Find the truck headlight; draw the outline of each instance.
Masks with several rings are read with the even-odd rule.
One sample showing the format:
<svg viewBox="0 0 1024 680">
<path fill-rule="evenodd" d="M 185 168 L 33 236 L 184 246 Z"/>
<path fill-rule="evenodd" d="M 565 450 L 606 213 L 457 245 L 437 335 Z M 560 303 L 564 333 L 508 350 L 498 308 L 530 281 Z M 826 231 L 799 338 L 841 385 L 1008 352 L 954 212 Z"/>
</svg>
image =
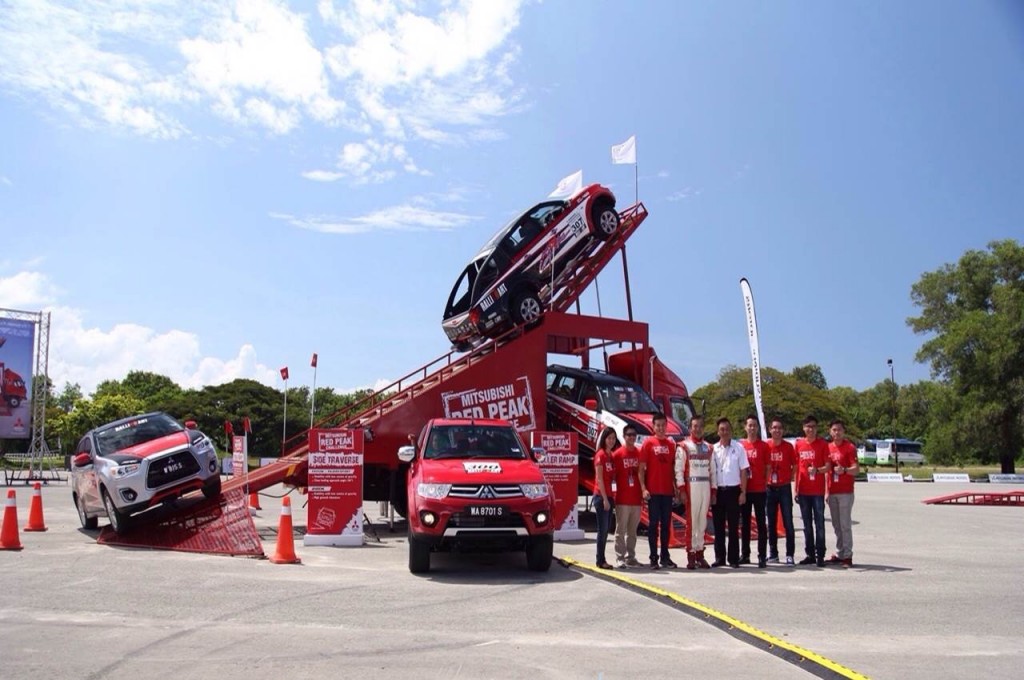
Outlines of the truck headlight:
<svg viewBox="0 0 1024 680">
<path fill-rule="evenodd" d="M 421 483 L 417 487 L 417 495 L 424 498 L 439 499 L 446 497 L 451 489 L 451 484 Z"/>
<path fill-rule="evenodd" d="M 545 483 L 540 483 L 538 484 L 520 484 L 522 492 L 528 499 L 536 499 L 548 496 L 549 492 L 549 486 Z"/>
</svg>

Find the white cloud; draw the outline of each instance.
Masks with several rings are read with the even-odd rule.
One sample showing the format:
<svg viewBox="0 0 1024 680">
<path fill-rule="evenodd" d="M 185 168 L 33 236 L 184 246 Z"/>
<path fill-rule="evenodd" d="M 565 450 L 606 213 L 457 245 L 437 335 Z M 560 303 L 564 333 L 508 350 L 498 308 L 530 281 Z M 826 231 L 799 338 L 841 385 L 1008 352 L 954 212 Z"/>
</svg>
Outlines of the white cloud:
<svg viewBox="0 0 1024 680">
<path fill-rule="evenodd" d="M 4 175 L 0 175 L 0 184 L 2 184 L 6 186 L 13 186 L 13 182 L 6 176 Z"/>
<path fill-rule="evenodd" d="M 448 231 L 464 226 L 476 218 L 462 213 L 438 211 L 416 205 L 404 204 L 382 209 L 359 217 L 341 218 L 326 216 L 311 216 L 301 217 L 280 213 L 270 214 L 272 218 L 282 220 L 296 227 L 313 231 L 332 234 L 357 234 L 375 231 Z"/>
<path fill-rule="evenodd" d="M 81 311 L 57 304 L 61 291 L 54 286 L 45 275 L 37 272 L 21 272 L 9 277 L 0 277 L 0 307 L 31 311 L 40 309 L 51 313 L 49 368 L 50 379 L 59 387 L 66 382 L 79 384 L 87 395 L 101 382 L 108 379 L 122 379 L 130 370 L 145 370 L 167 376 L 182 387 L 197 387 L 228 382 L 237 378 L 249 378 L 271 386 L 276 384 L 277 371 L 259 362 L 254 347 L 248 344 L 242 346 L 235 357 L 227 359 L 203 356 L 198 335 L 189 331 L 174 329 L 159 331 L 133 323 L 120 323 L 107 330 L 88 326 Z"/>
<path fill-rule="evenodd" d="M 369 139 L 362 143 L 349 143 L 344 145 L 336 161 L 336 170 L 316 170 L 304 172 L 303 176 L 310 180 L 328 182 L 348 177 L 356 184 L 379 183 L 389 180 L 397 174 L 395 166 L 409 174 L 430 175 L 428 171 L 420 169 L 402 144 L 383 142 Z"/>
<path fill-rule="evenodd" d="M 701 189 L 695 189 L 689 186 L 674 192 L 666 197 L 666 200 L 670 202 L 675 202 L 697 197 L 701 195 L 703 190 Z"/>
</svg>

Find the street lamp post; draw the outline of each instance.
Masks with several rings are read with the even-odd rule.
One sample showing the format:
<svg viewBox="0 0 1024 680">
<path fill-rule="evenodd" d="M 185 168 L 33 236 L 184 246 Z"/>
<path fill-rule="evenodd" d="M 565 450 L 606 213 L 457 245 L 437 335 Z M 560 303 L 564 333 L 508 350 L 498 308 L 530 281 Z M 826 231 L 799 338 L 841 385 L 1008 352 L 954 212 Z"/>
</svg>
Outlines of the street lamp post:
<svg viewBox="0 0 1024 680">
<path fill-rule="evenodd" d="M 893 360 L 890 358 L 886 360 L 890 371 L 890 379 L 892 386 L 892 398 L 891 402 L 892 408 L 892 439 L 891 450 L 894 456 L 894 460 L 897 472 L 899 472 L 899 463 L 898 452 L 896 444 L 897 402 L 897 389 L 894 377 L 894 369 Z"/>
</svg>

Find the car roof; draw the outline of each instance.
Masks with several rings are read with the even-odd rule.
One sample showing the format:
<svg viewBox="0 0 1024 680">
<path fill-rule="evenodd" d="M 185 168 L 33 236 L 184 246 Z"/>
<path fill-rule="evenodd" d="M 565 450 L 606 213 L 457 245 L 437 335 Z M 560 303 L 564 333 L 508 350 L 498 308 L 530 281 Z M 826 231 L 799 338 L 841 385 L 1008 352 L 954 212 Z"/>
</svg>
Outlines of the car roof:
<svg viewBox="0 0 1024 680">
<path fill-rule="evenodd" d="M 513 427 L 509 421 L 498 419 L 470 418 L 436 418 L 429 421 L 430 426 L 472 425 L 477 426 L 496 426 Z"/>
<path fill-rule="evenodd" d="M 601 384 L 627 386 L 641 388 L 638 384 L 632 381 L 608 373 L 599 369 L 590 368 L 586 369 L 566 366 L 556 364 L 548 365 L 548 372 L 556 372 L 575 377 L 590 380 L 596 383 Z"/>
</svg>

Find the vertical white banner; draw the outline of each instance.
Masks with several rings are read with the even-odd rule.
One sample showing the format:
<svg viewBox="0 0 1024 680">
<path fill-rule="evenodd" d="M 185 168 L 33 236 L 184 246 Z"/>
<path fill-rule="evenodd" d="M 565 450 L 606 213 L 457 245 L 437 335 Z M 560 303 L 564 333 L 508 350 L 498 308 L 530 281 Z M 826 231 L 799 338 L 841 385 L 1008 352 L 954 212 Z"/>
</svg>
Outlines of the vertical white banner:
<svg viewBox="0 0 1024 680">
<path fill-rule="evenodd" d="M 740 284 L 743 297 L 752 362 L 752 375 L 753 387 L 756 409 L 762 437 L 766 436 L 766 429 L 762 403 L 759 349 L 759 345 L 754 304 L 750 285 L 746 278 L 741 278 Z"/>
</svg>

